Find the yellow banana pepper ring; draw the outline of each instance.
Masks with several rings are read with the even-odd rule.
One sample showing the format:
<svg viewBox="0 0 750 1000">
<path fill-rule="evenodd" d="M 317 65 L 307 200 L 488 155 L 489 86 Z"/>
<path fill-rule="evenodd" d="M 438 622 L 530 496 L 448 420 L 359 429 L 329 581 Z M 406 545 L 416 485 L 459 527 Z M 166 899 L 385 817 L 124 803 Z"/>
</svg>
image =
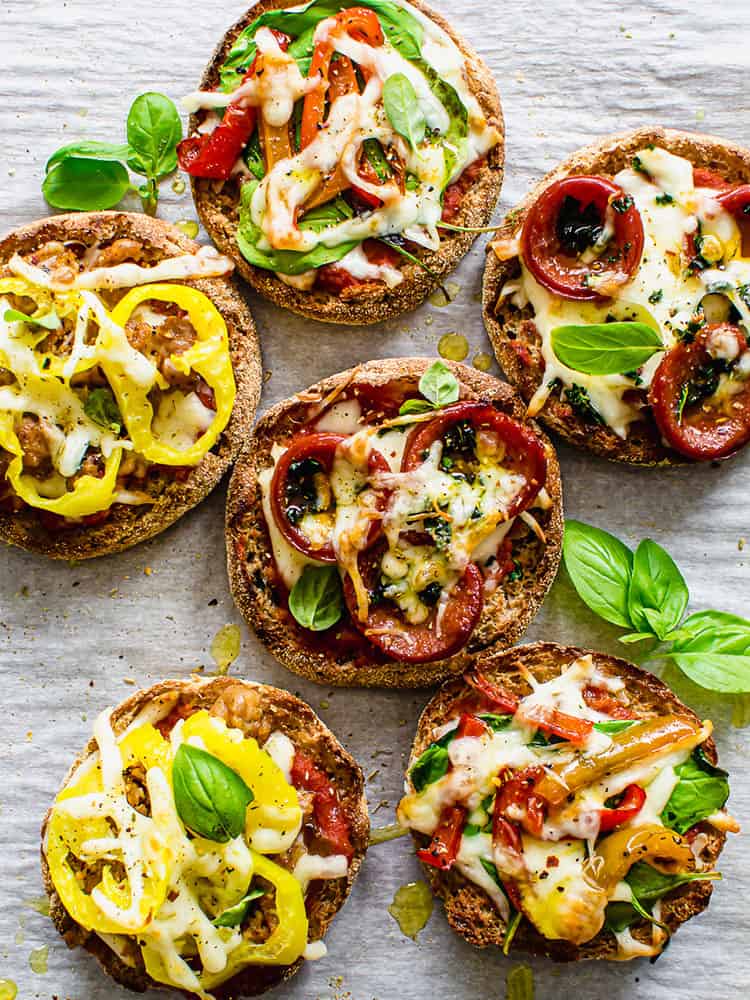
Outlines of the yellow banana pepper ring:
<svg viewBox="0 0 750 1000">
<path fill-rule="evenodd" d="M 73 489 L 56 498 L 43 497 L 39 492 L 39 481 L 32 476 L 23 473 L 23 449 L 14 430 L 13 414 L 0 412 L 0 447 L 15 456 L 9 464 L 5 475 L 18 496 L 32 507 L 68 518 L 78 518 L 88 516 L 110 507 L 115 498 L 116 482 L 123 450 L 116 447 L 105 461 L 105 475 L 100 478 L 85 474 L 76 481 Z"/>
<path fill-rule="evenodd" d="M 202 710 L 189 717 L 184 723 L 183 739 L 187 740 L 192 736 L 200 737 L 207 751 L 217 757 L 239 774 L 253 792 L 254 798 L 248 807 L 246 817 L 246 833 L 248 841 L 253 845 L 253 834 L 260 828 L 269 828 L 285 836 L 285 841 L 291 844 L 300 827 L 302 815 L 295 788 L 287 782 L 282 771 L 269 755 L 261 750 L 254 739 L 246 738 L 237 743 L 230 739 L 223 721 L 209 716 L 208 711 Z M 268 853 L 277 853 L 280 847 L 276 846 Z"/>
<path fill-rule="evenodd" d="M 184 353 L 171 355 L 170 361 L 179 372 L 187 375 L 192 371 L 200 375 L 214 391 L 217 412 L 210 426 L 189 449 L 178 450 L 154 438 L 152 430 L 153 408 L 148 399 L 149 387 L 134 385 L 116 351 L 110 354 L 107 349 L 111 345 L 112 332 L 104 330 L 100 334 L 102 366 L 113 390 L 135 450 L 150 462 L 166 465 L 196 465 L 215 443 L 229 421 L 234 403 L 236 389 L 229 348 L 226 324 L 212 302 L 202 293 L 191 287 L 173 284 L 154 284 L 134 288 L 120 300 L 111 315 L 115 324 L 124 328 L 133 311 L 143 302 L 154 299 L 174 303 L 186 311 L 197 334 L 197 342 Z"/>
<path fill-rule="evenodd" d="M 118 879 L 109 864 L 105 864 L 97 884 L 93 873 L 86 886 L 84 863 L 92 860 L 83 847 L 86 842 L 112 838 L 112 829 L 106 818 L 106 804 L 99 817 L 75 816 L 57 807 L 68 801 L 73 809 L 76 798 L 103 793 L 101 765 L 97 763 L 60 792 L 53 807 L 46 835 L 46 856 L 53 883 L 61 901 L 71 917 L 87 929 L 105 933 L 137 933 L 149 924 L 166 898 L 173 859 L 156 819 L 149 825 L 151 829 L 142 835 L 144 870 L 141 896 L 138 907 L 139 927 L 124 926 L 101 911 L 91 894 L 97 888 L 108 902 L 120 909 L 127 909 L 131 904 L 130 881 Z M 123 770 L 137 763 L 142 764 L 145 770 L 158 767 L 164 774 L 166 781 L 171 769 L 171 746 L 153 726 L 147 724 L 130 732 L 119 745 Z M 71 862 L 71 858 L 81 860 L 80 865 Z"/>
<path fill-rule="evenodd" d="M 642 827 L 621 829 L 608 836 L 599 843 L 588 863 L 588 875 L 607 892 L 611 892 L 618 883 L 625 878 L 633 865 L 640 861 L 647 861 L 651 866 L 664 873 L 673 874 L 690 870 L 695 862 L 689 845 L 679 834 L 658 824 L 649 824 Z"/>
</svg>

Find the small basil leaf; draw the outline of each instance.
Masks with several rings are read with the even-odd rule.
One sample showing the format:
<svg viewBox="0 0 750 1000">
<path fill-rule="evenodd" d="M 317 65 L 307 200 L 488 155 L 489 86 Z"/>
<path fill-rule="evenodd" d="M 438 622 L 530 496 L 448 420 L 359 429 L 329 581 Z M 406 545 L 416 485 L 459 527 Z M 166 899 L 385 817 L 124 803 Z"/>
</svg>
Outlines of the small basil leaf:
<svg viewBox="0 0 750 1000">
<path fill-rule="evenodd" d="M 661 639 L 679 624 L 687 606 L 689 595 L 685 580 L 669 554 L 660 546 L 649 538 L 641 541 L 634 555 L 632 576 L 628 597 L 628 608 L 630 620 L 638 630 L 646 632 L 650 630 Z"/>
<path fill-rule="evenodd" d="M 565 325 L 554 328 L 551 333 L 552 348 L 559 360 L 570 369 L 592 375 L 620 374 L 638 369 L 656 353 L 665 349 L 659 333 L 646 324 L 638 322 L 614 322 L 610 323 L 579 325 Z"/>
<path fill-rule="evenodd" d="M 410 80 L 402 73 L 394 73 L 387 78 L 383 87 L 383 104 L 389 120 L 395 131 L 408 141 L 414 150 L 424 138 L 426 130 L 426 119 L 420 107 L 417 94 Z"/>
<path fill-rule="evenodd" d="M 252 902 L 264 895 L 264 889 L 257 888 L 247 892 L 247 894 L 237 903 L 233 906 L 223 911 L 218 917 L 213 920 L 214 927 L 236 927 L 241 925 L 246 918 Z"/>
<path fill-rule="evenodd" d="M 421 414 L 432 410 L 435 408 L 433 404 L 426 400 L 422 399 L 407 399 L 401 406 L 399 410 L 399 415 Z"/>
<path fill-rule="evenodd" d="M 696 684 L 706 689 L 725 694 L 743 694 L 750 693 L 750 655 L 738 655 L 702 652 L 690 653 L 679 653 L 670 651 L 668 654 L 682 671 Z"/>
<path fill-rule="evenodd" d="M 633 559 L 632 552 L 616 537 L 600 529 L 576 520 L 568 520 L 565 525 L 563 551 L 566 569 L 577 592 L 587 606 L 606 621 L 625 627 L 633 626 L 628 611 L 628 599 Z"/>
<path fill-rule="evenodd" d="M 622 636 L 618 637 L 618 641 L 624 644 L 633 644 L 648 639 L 653 639 L 654 637 L 653 632 L 635 632 L 633 633 L 629 633 Z"/>
<path fill-rule="evenodd" d="M 43 196 L 50 205 L 60 209 L 84 211 L 106 210 L 115 207 L 131 188 L 128 172 L 121 162 L 71 156 L 62 160 L 48 172 L 42 185 Z"/>
<path fill-rule="evenodd" d="M 750 621 L 734 615 L 714 610 L 709 610 L 693 614 L 683 621 L 678 631 L 666 637 L 675 641 L 671 652 L 705 652 L 741 655 L 750 654 Z"/>
<path fill-rule="evenodd" d="M 126 144 L 114 144 L 95 141 L 84 141 L 84 142 L 69 144 L 60 148 L 51 156 L 46 165 L 45 169 L 46 173 L 63 160 L 71 156 L 82 158 L 88 158 L 112 161 L 126 162 L 131 148 Z"/>
<path fill-rule="evenodd" d="M 636 720 L 612 720 L 594 723 L 594 730 L 608 734 L 613 734 L 621 732 L 632 726 Z"/>
<path fill-rule="evenodd" d="M 238 773 L 210 753 L 188 744 L 181 744 L 175 756 L 172 773 L 175 804 L 179 816 L 186 827 L 195 834 L 216 842 L 224 843 L 239 836 L 245 830 L 245 818 L 247 807 L 254 798 L 253 793 Z"/>
<path fill-rule="evenodd" d="M 313 631 L 323 631 L 333 626 L 341 617 L 343 609 L 343 600 L 340 576 L 335 566 L 318 566 L 308 565 L 293 587 L 289 597 L 289 608 L 296 621 L 304 627 Z"/>
<path fill-rule="evenodd" d="M 458 381 L 444 362 L 436 361 L 427 369 L 420 379 L 419 384 L 419 390 L 426 399 L 436 407 L 442 407 L 456 402 L 459 398 L 460 390 Z"/>
<path fill-rule="evenodd" d="M 726 772 L 710 763 L 699 746 L 687 761 L 674 768 L 679 779 L 661 815 L 661 819 L 664 825 L 682 834 L 704 819 L 724 806 L 729 796 L 729 786 Z"/>
<path fill-rule="evenodd" d="M 29 325 L 41 327 L 48 330 L 57 330 L 61 327 L 61 322 L 57 314 L 53 311 L 41 317 L 32 317 L 14 309 L 7 309 L 4 313 L 3 318 L 6 323 L 11 323 L 22 322 Z"/>
<path fill-rule="evenodd" d="M 113 394 L 108 388 L 97 388 L 90 391 L 84 405 L 84 412 L 94 423 L 109 429 L 114 433 L 119 433 L 123 424 L 123 419 Z"/>
<path fill-rule="evenodd" d="M 409 775 L 416 792 L 421 792 L 424 788 L 438 780 L 448 772 L 449 760 L 448 750 L 444 747 L 435 742 L 427 748 L 419 757 L 410 770 Z"/>
<path fill-rule="evenodd" d="M 173 172 L 177 166 L 176 147 L 182 137 L 182 125 L 179 114 L 173 102 L 162 94 L 150 92 L 137 96 L 130 109 L 127 120 L 127 137 L 130 148 L 127 165 L 137 173 L 157 179 Z"/>
</svg>

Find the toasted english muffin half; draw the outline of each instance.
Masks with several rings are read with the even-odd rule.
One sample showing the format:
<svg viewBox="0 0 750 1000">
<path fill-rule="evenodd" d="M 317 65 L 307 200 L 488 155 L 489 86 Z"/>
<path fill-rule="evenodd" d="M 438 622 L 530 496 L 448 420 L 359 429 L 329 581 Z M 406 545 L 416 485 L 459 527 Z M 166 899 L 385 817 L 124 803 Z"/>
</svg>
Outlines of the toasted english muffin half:
<svg viewBox="0 0 750 1000">
<path fill-rule="evenodd" d="M 428 796 L 435 787 L 430 781 L 473 758 L 469 749 L 437 768 L 436 760 L 418 776 L 415 765 L 436 740 L 446 749 L 458 722 L 470 736 L 474 734 L 464 719 L 485 719 L 486 732 L 498 739 L 517 728 L 508 711 L 524 712 L 523 699 L 533 694 L 543 704 L 545 685 L 558 687 L 547 716 L 535 733 L 535 721 L 525 721 L 522 740 L 547 758 L 526 786 L 529 790 L 542 772 L 570 749 L 559 727 L 569 725 L 574 708 L 616 733 L 617 727 L 672 716 L 680 727 L 694 728 L 703 767 L 725 785 L 727 773 L 716 769 L 717 752 L 708 727 L 652 674 L 617 657 L 554 643 L 536 643 L 505 650 L 490 648 L 476 654 L 465 678 L 448 681 L 425 707 L 418 724 L 407 771 L 407 795 L 397 809 L 402 824 L 410 827 L 416 848 L 431 857 L 431 834 L 419 831 L 416 785 Z M 465 811 L 477 828 L 465 826 L 456 863 L 445 871 L 423 861 L 423 869 L 435 894 L 443 901 L 447 920 L 455 931 L 476 947 L 499 946 L 507 952 L 524 951 L 563 961 L 602 959 L 619 960 L 659 954 L 674 931 L 709 905 L 716 862 L 725 843 L 727 829 L 736 833 L 740 827 L 718 804 L 710 817 L 693 821 L 680 839 L 671 828 L 663 830 L 668 844 L 676 836 L 692 870 L 707 873 L 707 880 L 694 879 L 661 892 L 657 905 L 652 895 L 643 902 L 658 923 L 650 923 L 635 911 L 609 910 L 626 904 L 628 883 L 618 882 L 617 904 L 608 903 L 604 927 L 587 940 L 572 941 L 543 935 L 526 913 L 527 896 L 520 883 L 497 866 L 502 857 L 493 852 L 495 803 L 483 801 L 484 819 Z M 551 923 L 554 914 L 571 898 L 570 927 L 578 931 L 590 918 L 595 905 L 575 885 L 575 873 L 585 870 L 587 852 L 571 829 L 566 840 L 530 838 L 522 821 L 525 807 L 522 794 L 513 807 L 508 798 L 501 823 L 512 826 L 522 838 L 531 891 L 539 894 L 535 915 Z M 660 822 L 653 808 L 657 795 L 671 804 L 675 778 L 658 790 L 658 773 L 644 802 L 645 822 Z M 589 827 L 596 850 L 624 829 L 624 838 L 638 838 L 637 814 L 626 827 L 613 822 L 613 830 L 598 841 L 596 829 Z M 612 813 L 625 804 L 613 769 L 605 780 L 611 782 L 613 798 L 604 800 Z M 493 758 L 500 774 L 489 795 L 509 784 L 500 750 Z M 485 836 L 486 859 L 477 868 L 484 849 L 466 850 L 464 845 Z M 509 773 L 529 765 L 518 746 Z M 565 821 L 558 814 L 545 812 L 545 831 Z M 505 704 L 485 699 L 482 692 L 493 691 L 509 701 Z M 576 811 L 575 793 L 563 800 L 563 809 Z M 598 804 L 598 784 L 583 792 Z M 655 859 L 640 847 L 631 858 Z M 638 782 L 637 763 L 626 780 Z M 515 902 L 520 898 L 523 913 L 519 923 Z M 689 747 L 683 753 L 689 763 L 693 760 Z M 581 699 L 583 687 L 594 692 Z M 559 680 L 571 669 L 568 683 Z M 601 711 L 585 712 L 596 703 Z M 602 742 L 602 731 L 593 735 Z M 667 765 L 678 761 L 667 756 Z"/>
<path fill-rule="evenodd" d="M 423 263 L 417 264 L 386 249 L 387 264 L 401 273 L 401 280 L 392 287 L 379 278 L 375 280 L 366 275 L 352 283 L 346 282 L 340 287 L 301 289 L 299 279 L 282 280 L 271 270 L 255 266 L 244 258 L 237 240 L 241 185 L 254 177 L 247 169 L 235 173 L 228 181 L 192 177 L 192 190 L 198 214 L 216 246 L 235 261 L 238 271 L 255 290 L 274 303 L 310 319 L 350 325 L 364 325 L 380 322 L 417 307 L 435 290 L 469 250 L 477 233 L 441 229 L 439 248 L 430 250 L 409 241 L 406 248 Z M 464 227 L 483 227 L 489 223 L 502 185 L 504 156 L 504 126 L 499 95 L 492 74 L 473 48 L 455 31 L 445 19 L 420 0 L 410 0 L 402 6 L 408 17 L 411 7 L 418 18 L 427 19 L 443 32 L 464 58 L 464 81 L 490 128 L 496 131 L 496 144 L 484 155 L 467 165 L 465 173 L 454 180 L 450 223 Z M 201 91 L 212 91 L 220 85 L 220 72 L 239 37 L 259 16 L 297 6 L 286 0 L 264 0 L 254 6 L 230 28 L 220 42 L 200 82 Z M 189 124 L 189 135 L 194 138 L 203 119 L 203 114 L 192 114 Z"/>
<path fill-rule="evenodd" d="M 303 887 L 308 942 L 321 942 L 334 916 L 345 903 L 366 852 L 369 838 L 369 822 L 362 770 L 308 705 L 283 689 L 228 677 L 182 680 L 168 680 L 139 691 L 111 711 L 109 724 L 116 740 L 142 723 L 154 726 L 167 740 L 174 739 L 174 727 L 202 710 L 225 723 L 229 731 L 268 747 L 269 737 L 307 758 L 309 773 L 315 772 L 326 777 L 347 827 L 351 850 L 346 873 L 339 876 L 310 874 Z M 189 997 L 195 994 L 188 988 L 153 979 L 147 972 L 136 936 L 100 934 L 83 926 L 66 909 L 55 886 L 55 875 L 48 857 L 53 808 L 47 813 L 42 826 L 41 866 L 45 888 L 50 898 L 50 917 L 70 948 L 82 947 L 95 956 L 106 973 L 123 986 L 140 993 L 152 988 L 171 989 Z M 219 1000 L 257 996 L 294 975 L 304 962 L 304 955 L 289 964 L 247 964 L 228 979 L 208 991 Z M 312 857 L 307 848 L 325 850 L 315 816 L 315 792 L 299 790 L 303 827 L 291 847 L 281 855 L 269 855 L 281 867 L 292 872 L 300 856 Z M 261 944 L 273 930 L 273 917 L 256 908 L 255 917 L 246 915 L 241 926 L 249 939 Z M 99 751 L 96 739 L 91 739 L 68 772 L 62 788 L 70 785 L 80 768 L 86 768 Z M 138 792 L 144 781 L 130 770 L 125 772 L 128 801 L 142 809 L 143 798 Z M 272 757 L 287 772 L 297 766 L 282 759 L 287 751 L 273 750 Z M 86 877 L 96 877 L 79 866 Z M 326 950 L 318 945 L 319 958 Z"/>
<path fill-rule="evenodd" d="M 533 207 L 550 185 L 576 175 L 594 175 L 608 179 L 629 168 L 649 179 L 638 153 L 653 155 L 652 147 L 688 161 L 703 179 L 699 184 L 736 186 L 750 182 L 750 150 L 715 136 L 660 127 L 646 127 L 604 137 L 574 152 L 532 188 L 523 200 L 508 214 L 488 247 L 483 289 L 483 313 L 486 327 L 503 372 L 543 423 L 571 443 L 608 459 L 647 466 L 684 464 L 691 456 L 675 449 L 663 435 L 653 415 L 648 389 L 658 358 L 650 359 L 644 369 L 615 378 L 620 392 L 631 393 L 633 412 L 620 412 L 615 404 L 613 422 L 622 424 L 617 434 L 604 416 L 581 415 L 581 407 L 566 394 L 571 382 L 590 388 L 585 376 L 567 370 L 562 386 L 553 382 L 557 374 L 544 361 L 543 338 L 535 322 L 536 310 L 521 288 L 523 279 L 518 238 Z M 669 226 L 665 213 L 686 210 L 685 229 L 695 228 L 688 209 L 694 202 L 668 193 L 669 181 L 660 186 L 636 194 L 636 206 L 649 212 L 643 261 L 634 281 L 623 286 L 616 296 L 598 304 L 601 317 L 590 316 L 586 321 L 606 322 L 611 318 L 640 321 L 659 329 L 666 346 L 691 339 L 694 334 L 689 315 L 691 308 L 700 310 L 710 282 L 700 285 L 701 275 L 723 274 L 724 261 L 713 271 L 709 262 L 693 257 L 677 242 L 670 250 L 674 280 L 686 275 L 684 300 L 677 301 L 670 316 L 670 294 L 661 286 L 673 280 L 664 269 L 659 280 L 652 280 L 645 269 L 656 255 L 652 235 L 663 221 Z M 732 322 L 742 322 L 747 329 L 747 310 L 740 316 L 733 312 Z M 737 288 L 730 296 L 736 302 L 745 309 Z M 621 308 L 617 315 L 605 316 L 611 306 Z M 552 391 L 544 399 L 544 384 L 552 383 Z M 577 322 L 566 314 L 559 323 Z M 492 250 L 492 242 L 498 245 L 500 256 Z M 706 311 L 704 321 L 714 322 Z"/>
<path fill-rule="evenodd" d="M 524 406 L 511 387 L 491 376 L 455 362 L 444 368 L 457 382 L 458 403 L 486 407 L 533 438 L 546 463 L 546 480 L 532 510 L 500 521 L 501 542 L 490 532 L 491 555 L 482 556 L 483 604 L 452 654 L 416 663 L 376 645 L 353 627 L 351 592 L 335 625 L 315 632 L 301 626 L 289 609 L 290 594 L 304 570 L 304 557 L 284 540 L 273 520 L 270 497 L 272 473 L 281 453 L 305 425 L 322 421 L 321 427 L 338 426 L 342 434 L 355 434 L 360 427 L 376 425 L 384 413 L 396 413 L 403 398 L 418 400 L 420 379 L 436 365 L 424 358 L 400 358 L 370 362 L 327 378 L 298 395 L 275 405 L 262 417 L 235 467 L 228 495 L 226 533 L 230 587 L 237 606 L 263 642 L 285 667 L 319 683 L 347 686 L 425 687 L 464 670 L 475 652 L 493 643 L 506 647 L 517 641 L 534 617 L 554 579 L 560 559 L 563 526 L 562 493 L 559 466 L 551 444 L 535 423 L 524 420 Z M 397 472 L 410 433 L 431 418 L 424 411 L 413 425 L 396 418 L 403 428 L 400 442 L 375 436 L 373 447 L 377 452 L 379 440 L 392 470 Z M 440 551 L 420 535 L 415 544 L 429 545 L 425 552 L 417 548 L 417 569 L 423 555 L 440 557 Z M 420 616 L 434 632 L 435 620 L 424 607 Z M 450 537 L 457 538 L 465 525 L 453 523 Z M 346 597 L 348 572 L 338 566 Z M 483 525 L 480 507 L 486 501 L 480 497 L 474 514 Z M 465 488 L 464 478 L 456 473 L 457 488 Z M 377 544 L 366 550 L 379 552 Z M 272 532 L 265 514 L 272 518 Z"/>
<path fill-rule="evenodd" d="M 182 466 L 143 463 L 126 479 L 119 493 L 123 500 L 88 518 L 62 518 L 20 501 L 5 479 L 11 452 L 0 450 L 4 458 L 0 480 L 0 538 L 8 543 L 55 558 L 80 559 L 118 552 L 159 533 L 204 499 L 215 487 L 238 452 L 252 422 L 261 390 L 260 348 L 252 316 L 231 278 L 232 263 L 208 247 L 201 247 L 169 223 L 139 213 L 101 212 L 59 215 L 35 222 L 11 232 L 0 244 L 0 287 L 10 286 L 26 272 L 38 298 L 48 293 L 52 308 L 59 308 L 81 276 L 91 284 L 84 294 L 97 297 L 102 308 L 111 311 L 124 296 L 147 283 L 164 286 L 185 285 L 207 297 L 226 325 L 235 392 L 231 416 L 211 448 L 196 463 Z M 49 469 L 51 446 L 31 427 L 31 465 L 23 471 L 42 478 Z M 177 326 L 162 338 L 164 354 L 159 364 L 170 364 L 169 345 L 183 351 L 196 331 L 186 335 Z M 111 386 L 97 368 L 74 375 L 74 380 L 90 380 L 86 391 L 105 388 L 111 399 Z M 37 304 L 19 289 L 15 295 L 0 293 L 6 304 L 22 305 L 29 315 Z M 63 329 L 64 336 L 56 349 L 67 358 L 73 339 L 73 330 Z M 146 353 L 153 348 L 155 326 L 149 334 L 144 326 L 141 346 Z M 13 383 L 13 373 L 8 374 L 8 358 L 0 359 L 4 387 Z M 33 280 L 56 283 L 57 292 L 33 285 Z M 170 377 L 178 387 L 184 376 L 172 366 Z M 184 314 L 165 301 L 164 308 L 178 315 Z M 135 452 L 132 448 L 122 456 L 133 463 Z M 34 445 L 41 445 L 41 457 L 34 458 Z M 94 268 L 100 278 L 91 283 Z M 127 269 L 131 269 L 132 283 L 128 283 Z M 181 271 L 195 276 L 179 277 Z"/>
</svg>

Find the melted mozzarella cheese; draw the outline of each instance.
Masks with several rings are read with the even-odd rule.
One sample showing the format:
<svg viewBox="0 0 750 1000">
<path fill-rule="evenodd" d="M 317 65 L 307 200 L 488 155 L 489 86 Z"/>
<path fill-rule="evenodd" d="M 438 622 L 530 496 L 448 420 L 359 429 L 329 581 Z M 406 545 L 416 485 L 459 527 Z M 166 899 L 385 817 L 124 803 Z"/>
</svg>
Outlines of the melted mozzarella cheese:
<svg viewBox="0 0 750 1000">
<path fill-rule="evenodd" d="M 162 397 L 152 423 L 153 432 L 158 441 L 179 451 L 190 449 L 196 441 L 211 425 L 215 417 L 215 411 L 205 406 L 194 391 L 187 394 L 174 390 Z"/>
</svg>

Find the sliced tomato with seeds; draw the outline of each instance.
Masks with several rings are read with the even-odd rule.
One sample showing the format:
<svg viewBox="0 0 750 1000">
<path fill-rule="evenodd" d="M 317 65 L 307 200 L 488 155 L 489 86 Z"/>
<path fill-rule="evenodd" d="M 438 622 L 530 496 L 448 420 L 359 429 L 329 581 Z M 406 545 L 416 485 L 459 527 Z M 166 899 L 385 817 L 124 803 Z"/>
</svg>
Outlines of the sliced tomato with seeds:
<svg viewBox="0 0 750 1000">
<path fill-rule="evenodd" d="M 423 862 L 442 871 L 449 870 L 455 862 L 458 853 L 468 811 L 462 806 L 451 806 L 442 811 L 439 822 L 428 847 L 417 851 L 417 857 Z"/>
<path fill-rule="evenodd" d="M 523 721 L 533 725 L 545 732 L 556 736 L 563 740 L 575 744 L 584 743 L 593 731 L 593 721 L 573 716 L 549 705 L 534 704 L 523 708 Z"/>
<path fill-rule="evenodd" d="M 312 559 L 328 563 L 335 563 L 337 559 L 330 537 L 323 545 L 313 543 L 298 524 L 306 513 L 334 512 L 335 504 L 329 481 L 335 458 L 340 445 L 347 440 L 346 436 L 328 432 L 298 434 L 277 462 L 271 482 L 270 497 L 272 512 L 278 528 L 291 545 Z M 373 448 L 368 455 L 368 473 L 389 471 L 389 467 L 382 455 Z M 381 529 L 381 521 L 376 519 L 371 524 L 367 545 L 371 545 L 377 538 Z M 384 507 L 387 498 L 384 493 L 380 503 Z"/>
<path fill-rule="evenodd" d="M 297 789 L 301 789 L 313 793 L 313 818 L 321 836 L 335 853 L 351 858 L 354 853 L 350 835 L 350 822 L 329 776 L 310 758 L 297 750 L 292 761 L 291 778 L 293 786 Z"/>
<path fill-rule="evenodd" d="M 487 679 L 477 668 L 471 673 L 464 674 L 464 681 L 480 694 L 490 707 L 498 709 L 504 714 L 515 714 L 519 704 L 518 699 L 513 695 Z"/>
<path fill-rule="evenodd" d="M 693 183 L 695 188 L 710 188 L 720 190 L 728 189 L 732 186 L 727 180 L 718 173 L 707 168 L 693 167 Z"/>
<path fill-rule="evenodd" d="M 563 178 L 549 185 L 529 210 L 521 233 L 521 253 L 524 263 L 538 282 L 558 296 L 573 300 L 603 301 L 631 280 L 639 265 L 644 245 L 644 232 L 640 213 L 623 189 L 606 177 L 584 175 Z M 613 233 L 600 252 L 590 260 L 584 259 L 603 234 L 606 224 L 612 225 Z"/>
<path fill-rule="evenodd" d="M 709 346 L 717 336 L 736 338 L 738 355 L 747 350 L 747 341 L 740 328 L 731 323 L 705 326 L 691 342 L 680 341 L 667 351 L 656 371 L 649 390 L 649 402 L 659 430 L 670 446 L 687 457 L 699 461 L 727 458 L 750 440 L 750 379 L 741 383 L 737 392 L 719 399 L 715 393 L 723 363 L 710 353 Z"/>
<path fill-rule="evenodd" d="M 535 793 L 535 785 L 545 773 L 545 769 L 540 765 L 533 765 L 514 772 L 500 787 L 495 798 L 494 813 L 495 819 L 504 818 L 508 821 L 512 815 L 514 822 L 519 824 L 534 837 L 541 837 L 546 811 L 546 804 L 542 798 Z"/>
<path fill-rule="evenodd" d="M 524 476 L 525 483 L 509 503 L 506 510 L 507 520 L 515 516 L 530 506 L 545 483 L 547 470 L 546 455 L 542 444 L 530 428 L 488 404 L 473 402 L 458 402 L 443 409 L 430 421 L 416 426 L 408 438 L 402 461 L 402 471 L 412 471 L 424 462 L 433 444 L 438 441 L 443 441 L 443 455 L 454 445 L 461 453 L 462 460 L 472 462 L 476 456 L 476 446 L 467 435 L 459 432 L 467 425 L 471 428 L 475 439 L 482 434 L 489 446 L 497 449 L 497 463 L 512 472 Z"/>
<path fill-rule="evenodd" d="M 593 710 L 609 716 L 614 719 L 632 719 L 637 718 L 630 709 L 604 689 L 588 686 L 583 689 L 582 695 L 585 704 Z"/>
</svg>

